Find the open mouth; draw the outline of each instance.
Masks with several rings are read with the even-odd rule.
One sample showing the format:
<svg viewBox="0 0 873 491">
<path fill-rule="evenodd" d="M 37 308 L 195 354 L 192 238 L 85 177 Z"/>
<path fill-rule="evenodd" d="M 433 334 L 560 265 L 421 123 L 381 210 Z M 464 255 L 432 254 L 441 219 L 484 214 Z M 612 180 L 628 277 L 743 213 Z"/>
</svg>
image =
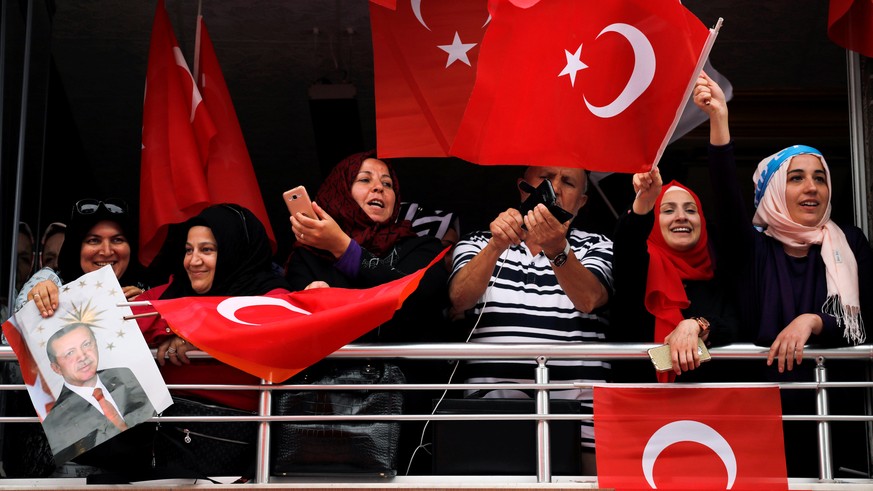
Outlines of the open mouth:
<svg viewBox="0 0 873 491">
<path fill-rule="evenodd" d="M 692 231 L 693 230 L 689 227 L 681 226 L 679 227 L 675 227 L 669 230 L 673 233 L 691 233 Z"/>
<path fill-rule="evenodd" d="M 800 203 L 801 208 L 802 207 L 816 208 L 819 204 L 817 201 L 804 201 Z"/>
<path fill-rule="evenodd" d="M 385 208 L 384 202 L 381 200 L 375 199 L 367 202 L 368 206 L 373 206 L 381 208 Z"/>
</svg>

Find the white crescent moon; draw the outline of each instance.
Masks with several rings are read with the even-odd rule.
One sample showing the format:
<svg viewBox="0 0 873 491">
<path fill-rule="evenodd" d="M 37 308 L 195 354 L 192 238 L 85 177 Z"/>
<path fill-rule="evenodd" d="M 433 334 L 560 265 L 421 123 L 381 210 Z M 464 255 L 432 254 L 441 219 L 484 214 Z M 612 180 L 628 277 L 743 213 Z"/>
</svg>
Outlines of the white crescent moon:
<svg viewBox="0 0 873 491">
<path fill-rule="evenodd" d="M 653 477 L 653 470 L 655 462 L 662 451 L 672 444 L 680 442 L 694 442 L 699 443 L 713 450 L 719 457 L 726 467 L 728 478 L 726 489 L 731 489 L 735 481 L 737 472 L 737 464 L 735 455 L 729 443 L 718 432 L 708 425 L 695 421 L 681 420 L 667 424 L 660 428 L 651 436 L 644 449 L 642 460 L 643 472 L 646 480 L 652 489 L 657 489 Z"/>
<path fill-rule="evenodd" d="M 411 0 L 411 5 L 413 13 L 416 18 L 426 29 L 431 30 L 426 24 L 422 17 L 421 10 L 421 0 Z"/>
<path fill-rule="evenodd" d="M 311 315 L 311 313 L 293 305 L 286 300 L 274 297 L 258 296 L 243 296 L 241 297 L 231 297 L 220 302 L 216 309 L 218 313 L 230 321 L 241 324 L 250 325 L 260 325 L 258 324 L 242 321 L 236 317 L 236 313 L 240 308 L 252 306 L 268 305 L 284 307 L 291 311 L 306 315 Z"/>
<path fill-rule="evenodd" d="M 413 13 L 416 18 L 424 28 L 431 30 L 427 25 L 423 19 L 421 11 L 421 0 L 411 0 L 411 5 Z M 491 19 L 490 12 L 488 17 L 482 27 L 484 28 L 489 23 Z"/>
<path fill-rule="evenodd" d="M 594 106 L 585 99 L 588 109 L 596 116 L 603 118 L 615 117 L 626 109 L 648 88 L 654 77 L 656 64 L 654 51 L 651 44 L 643 33 L 631 25 L 620 23 L 615 23 L 603 29 L 596 39 L 607 32 L 615 32 L 625 37 L 632 47 L 634 52 L 634 69 L 628 82 L 617 98 L 605 106 Z"/>
</svg>

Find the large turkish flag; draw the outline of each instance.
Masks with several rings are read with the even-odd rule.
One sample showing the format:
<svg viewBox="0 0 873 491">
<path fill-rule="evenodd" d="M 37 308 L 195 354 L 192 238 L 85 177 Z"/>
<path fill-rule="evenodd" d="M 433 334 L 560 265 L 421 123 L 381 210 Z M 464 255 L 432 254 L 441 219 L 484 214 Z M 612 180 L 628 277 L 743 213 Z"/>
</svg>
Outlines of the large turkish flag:
<svg viewBox="0 0 873 491">
<path fill-rule="evenodd" d="M 215 50 L 202 16 L 198 16 L 198 25 L 195 46 L 195 76 L 204 104 L 218 131 L 210 143 L 207 160 L 206 175 L 211 204 L 234 203 L 246 207 L 261 221 L 266 230 L 273 252 L 276 252 L 276 242 L 252 163 L 230 94 L 221 70 Z"/>
<path fill-rule="evenodd" d="M 169 224 L 179 223 L 195 215 L 211 203 L 205 171 L 210 142 L 217 131 L 204 105 L 178 44 L 163 0 L 159 0 L 156 9 L 150 44 L 143 113 L 140 192 L 140 259 L 143 264 L 149 265 L 164 242 Z"/>
<path fill-rule="evenodd" d="M 676 0 L 492 0 L 489 4 L 492 19 L 482 43 L 475 84 L 450 154 L 475 163 L 579 167 L 600 171 L 646 172 L 658 161 L 687 100 L 694 80 L 702 67 L 715 35 Z"/>
<path fill-rule="evenodd" d="M 678 386 L 647 388 L 601 387 L 594 387 L 594 416 L 598 478 L 599 486 L 618 490 L 679 489 L 700 490 L 788 490 L 784 450 L 779 390 L 775 387 L 751 388 L 699 388 Z"/>
<path fill-rule="evenodd" d="M 320 288 L 274 296 L 224 297 L 188 297 L 166 300 L 152 300 L 151 304 L 166 321 L 174 332 L 222 362 L 272 382 L 283 381 L 392 318 L 394 313 L 417 287 L 426 270 L 442 259 L 445 250 L 425 268 L 397 280 L 368 289 Z"/>
<path fill-rule="evenodd" d="M 374 56 L 377 137 L 377 152 L 380 157 L 410 157 L 447 156 L 471 92 L 476 74 L 476 62 L 488 19 L 487 0 L 445 0 L 388 2 L 371 0 L 370 9 Z"/>
</svg>

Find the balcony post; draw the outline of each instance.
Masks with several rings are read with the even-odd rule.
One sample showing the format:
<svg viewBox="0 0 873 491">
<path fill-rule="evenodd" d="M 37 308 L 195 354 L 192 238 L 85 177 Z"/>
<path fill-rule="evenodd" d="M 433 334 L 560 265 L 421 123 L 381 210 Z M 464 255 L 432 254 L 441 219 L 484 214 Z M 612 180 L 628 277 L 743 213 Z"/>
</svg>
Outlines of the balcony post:
<svg viewBox="0 0 873 491">
<path fill-rule="evenodd" d="M 549 420 L 537 420 L 537 483 L 546 483 L 551 482 L 550 445 Z M 549 415 L 549 390 L 546 388 L 538 388 L 536 391 L 536 407 L 538 415 Z M 549 370 L 546 365 L 547 359 L 545 356 L 539 356 L 536 360 L 538 365 L 536 369 L 536 374 L 535 379 L 537 384 L 542 384 L 547 385 L 549 382 Z"/>
<path fill-rule="evenodd" d="M 830 421 L 818 421 L 818 436 L 820 480 L 833 482 L 833 470 L 830 425 Z M 819 416 L 825 416 L 829 415 L 829 411 L 827 395 L 827 390 L 821 386 L 816 389 L 816 414 Z M 825 358 L 819 355 L 816 359 L 815 379 L 817 383 L 822 383 L 827 382 L 827 371 L 825 365 Z"/>
</svg>

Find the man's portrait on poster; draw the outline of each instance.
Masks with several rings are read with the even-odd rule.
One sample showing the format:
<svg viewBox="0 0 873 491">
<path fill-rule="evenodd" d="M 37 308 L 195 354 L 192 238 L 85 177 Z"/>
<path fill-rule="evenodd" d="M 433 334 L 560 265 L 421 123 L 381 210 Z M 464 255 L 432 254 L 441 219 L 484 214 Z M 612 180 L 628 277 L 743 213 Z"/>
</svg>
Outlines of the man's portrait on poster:
<svg viewBox="0 0 873 491">
<path fill-rule="evenodd" d="M 33 305 L 26 305 L 3 327 L 8 336 L 10 328 L 16 333 L 9 341 L 23 367 L 36 364 L 27 370 L 32 376 L 24 379 L 36 407 L 49 409 L 42 422 L 56 463 L 62 464 L 136 425 L 146 421 L 169 406 L 172 400 L 151 353 L 136 323 L 123 318 L 131 313 L 130 308 L 118 306 L 126 299 L 110 267 L 105 267 L 64 285 L 60 290 L 57 314 L 44 319 Z"/>
</svg>

